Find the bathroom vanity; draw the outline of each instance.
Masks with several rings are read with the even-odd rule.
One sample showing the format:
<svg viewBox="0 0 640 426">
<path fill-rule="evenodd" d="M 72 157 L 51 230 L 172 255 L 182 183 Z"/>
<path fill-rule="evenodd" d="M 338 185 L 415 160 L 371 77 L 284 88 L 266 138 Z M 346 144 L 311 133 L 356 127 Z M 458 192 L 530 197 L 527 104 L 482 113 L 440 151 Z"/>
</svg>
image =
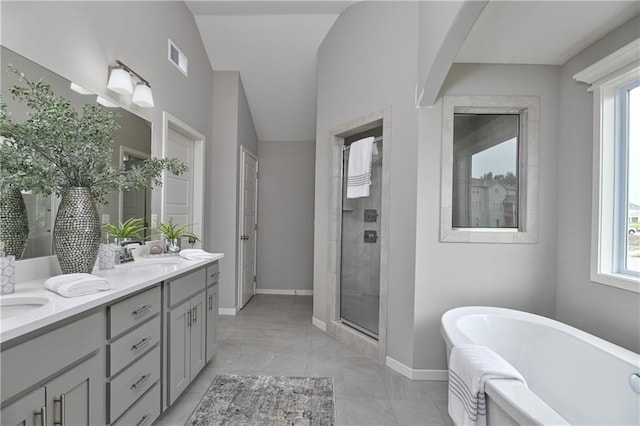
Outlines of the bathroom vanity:
<svg viewBox="0 0 640 426">
<path fill-rule="evenodd" d="M 17 284 L 15 294 L 0 297 L 0 335 L 1 403 L 0 424 L 51 425 L 112 425 L 150 424 L 171 405 L 214 355 L 217 343 L 218 281 L 218 262 L 224 256 L 218 253 L 213 259 L 204 261 L 188 261 L 178 257 L 138 260 L 111 270 L 93 272 L 110 281 L 112 289 L 91 295 L 67 299 L 43 288 L 45 278 Z"/>
</svg>

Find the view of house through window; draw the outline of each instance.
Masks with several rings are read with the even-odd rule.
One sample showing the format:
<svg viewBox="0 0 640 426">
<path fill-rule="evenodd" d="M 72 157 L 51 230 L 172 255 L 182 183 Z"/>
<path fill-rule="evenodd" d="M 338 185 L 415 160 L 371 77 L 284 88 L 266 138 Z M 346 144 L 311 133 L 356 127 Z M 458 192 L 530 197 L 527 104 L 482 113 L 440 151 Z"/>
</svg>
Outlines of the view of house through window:
<svg viewBox="0 0 640 426">
<path fill-rule="evenodd" d="M 636 81 L 625 87 L 621 94 L 627 99 L 622 103 L 623 113 L 626 117 L 622 131 L 621 150 L 624 148 L 626 138 L 626 174 L 623 166 L 622 181 L 626 180 L 626 202 L 623 201 L 623 213 L 625 226 L 622 230 L 622 237 L 624 252 L 622 269 L 627 272 L 640 274 L 640 81 Z"/>
<path fill-rule="evenodd" d="M 454 133 L 453 152 L 454 156 L 453 179 L 453 197 L 452 226 L 456 228 L 518 228 L 519 219 L 518 212 L 519 189 L 518 184 L 518 140 L 521 117 L 517 114 L 484 114 L 454 113 Z"/>
</svg>

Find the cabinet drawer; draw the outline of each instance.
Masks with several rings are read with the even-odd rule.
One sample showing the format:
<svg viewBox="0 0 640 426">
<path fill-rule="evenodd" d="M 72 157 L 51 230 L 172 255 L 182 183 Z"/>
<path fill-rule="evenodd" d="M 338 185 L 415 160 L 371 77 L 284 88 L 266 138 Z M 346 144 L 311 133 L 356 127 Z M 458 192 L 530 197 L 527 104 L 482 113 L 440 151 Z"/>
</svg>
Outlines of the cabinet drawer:
<svg viewBox="0 0 640 426">
<path fill-rule="evenodd" d="M 206 278 L 206 268 L 202 268 L 183 277 L 170 282 L 169 285 L 169 305 L 172 306 L 181 301 L 190 297 L 200 291 L 205 290 Z"/>
<path fill-rule="evenodd" d="M 212 265 L 206 268 L 207 276 L 207 287 L 212 285 L 218 282 L 219 274 L 219 264 L 220 263 L 216 262 Z"/>
<path fill-rule="evenodd" d="M 119 302 L 113 305 L 108 308 L 108 338 L 112 338 L 116 336 L 160 312 L 161 302 L 160 285 L 144 292 Z"/>
<path fill-rule="evenodd" d="M 131 407 L 129 411 L 120 418 L 113 426 L 126 426 L 137 425 L 135 426 L 151 425 L 158 417 L 160 413 L 160 384 L 156 384 L 148 393 Z"/>
<path fill-rule="evenodd" d="M 107 346 L 109 359 L 108 366 L 109 367 L 108 374 L 110 376 L 117 374 L 120 370 L 146 352 L 160 341 L 160 317 L 158 317 L 131 331 Z"/>
<path fill-rule="evenodd" d="M 132 365 L 125 370 L 108 384 L 109 390 L 109 412 L 111 421 L 116 419 L 130 406 L 132 402 L 138 399 L 159 380 L 160 372 L 160 347 L 158 346 L 142 357 Z"/>
</svg>

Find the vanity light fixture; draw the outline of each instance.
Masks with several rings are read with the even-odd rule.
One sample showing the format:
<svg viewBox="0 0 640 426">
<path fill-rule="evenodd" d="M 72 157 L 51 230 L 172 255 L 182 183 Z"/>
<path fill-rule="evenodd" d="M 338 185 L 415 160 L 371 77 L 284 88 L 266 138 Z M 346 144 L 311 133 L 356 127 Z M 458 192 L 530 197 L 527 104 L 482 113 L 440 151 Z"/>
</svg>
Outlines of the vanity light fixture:
<svg viewBox="0 0 640 426">
<path fill-rule="evenodd" d="M 70 85 L 70 89 L 82 95 L 93 95 L 94 93 L 92 91 L 88 90 L 81 86 L 75 83 L 71 82 Z"/>
<path fill-rule="evenodd" d="M 147 82 L 138 82 L 134 91 L 132 98 L 132 102 L 137 105 L 141 107 L 154 107 L 154 102 L 151 89 Z"/>
<path fill-rule="evenodd" d="M 154 107 L 154 102 L 149 82 L 129 67 L 119 60 L 116 60 L 117 66 L 110 67 L 110 73 L 107 88 L 121 94 L 132 94 L 131 102 L 141 107 Z M 135 91 L 132 82 L 132 77 L 135 77 L 136 80 Z"/>
<path fill-rule="evenodd" d="M 99 96 L 97 96 L 96 102 L 108 108 L 116 108 L 120 106 L 110 101 L 103 97 Z"/>
<path fill-rule="evenodd" d="M 117 93 L 122 94 L 133 94 L 133 88 L 130 73 L 123 67 L 111 67 L 109 79 L 107 84 L 107 88 Z"/>
</svg>

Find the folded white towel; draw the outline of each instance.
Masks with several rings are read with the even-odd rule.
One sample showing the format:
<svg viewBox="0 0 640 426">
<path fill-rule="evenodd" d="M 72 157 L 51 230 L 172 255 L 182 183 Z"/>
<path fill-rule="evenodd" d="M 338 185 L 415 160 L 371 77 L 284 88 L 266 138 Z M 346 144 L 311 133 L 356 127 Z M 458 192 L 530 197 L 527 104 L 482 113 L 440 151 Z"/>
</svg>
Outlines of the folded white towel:
<svg viewBox="0 0 640 426">
<path fill-rule="evenodd" d="M 373 152 L 374 137 L 368 137 L 354 142 L 350 145 L 347 175 L 347 198 L 353 198 L 368 197 L 371 183 L 371 167 Z"/>
<path fill-rule="evenodd" d="M 75 273 L 71 274 L 64 274 L 50 278 L 45 281 L 45 287 L 50 290 L 59 294 L 65 297 L 73 297 L 82 296 L 110 289 L 110 284 L 108 280 L 88 273 Z"/>
<path fill-rule="evenodd" d="M 216 256 L 214 254 L 207 252 L 201 249 L 184 249 L 179 252 L 180 256 L 188 260 L 203 260 L 212 259 Z"/>
<path fill-rule="evenodd" d="M 453 347 L 449 363 L 449 384 L 448 411 L 454 423 L 458 426 L 486 426 L 486 412 L 485 389 L 486 382 L 491 379 L 513 379 L 521 381 L 526 387 L 526 382 L 523 376 L 511 365 L 501 357 L 490 349 L 484 346 L 466 344 Z"/>
</svg>

